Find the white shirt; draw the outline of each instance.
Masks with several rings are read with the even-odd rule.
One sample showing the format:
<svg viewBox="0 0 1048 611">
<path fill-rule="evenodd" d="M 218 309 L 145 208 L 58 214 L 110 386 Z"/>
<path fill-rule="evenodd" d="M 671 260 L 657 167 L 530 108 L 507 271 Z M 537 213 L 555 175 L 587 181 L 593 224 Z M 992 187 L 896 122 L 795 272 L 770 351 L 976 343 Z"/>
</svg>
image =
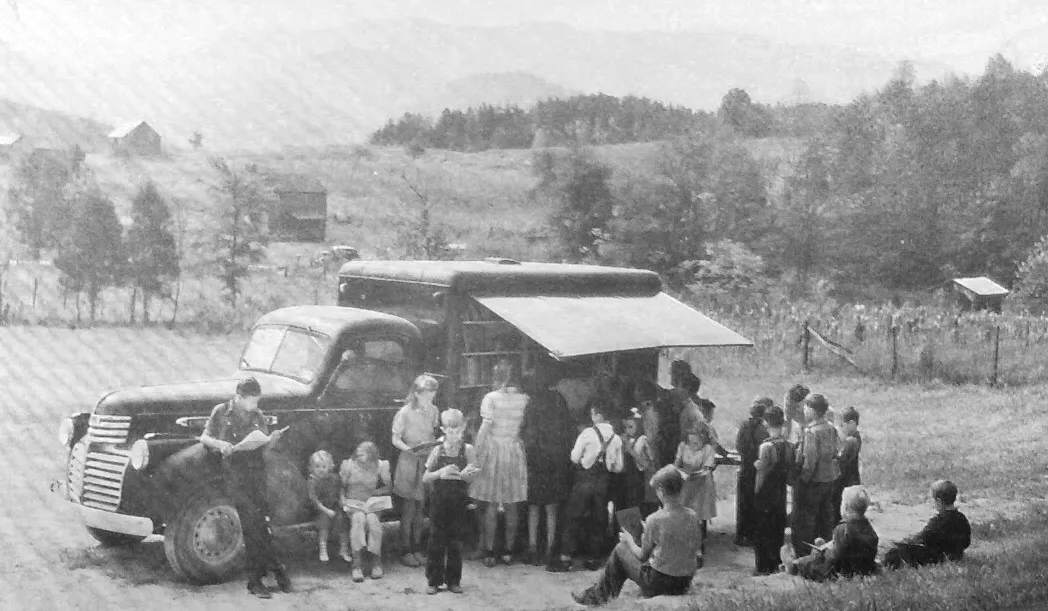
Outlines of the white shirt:
<svg viewBox="0 0 1048 611">
<path fill-rule="evenodd" d="M 601 449 L 601 443 L 592 425 L 579 434 L 573 448 L 571 458 L 573 462 L 579 464 L 585 469 L 592 468 Z M 609 423 L 603 422 L 597 425 L 607 445 L 605 456 L 605 465 L 609 471 L 617 473 L 623 470 L 623 454 L 621 437 L 614 433 L 613 427 Z"/>
</svg>

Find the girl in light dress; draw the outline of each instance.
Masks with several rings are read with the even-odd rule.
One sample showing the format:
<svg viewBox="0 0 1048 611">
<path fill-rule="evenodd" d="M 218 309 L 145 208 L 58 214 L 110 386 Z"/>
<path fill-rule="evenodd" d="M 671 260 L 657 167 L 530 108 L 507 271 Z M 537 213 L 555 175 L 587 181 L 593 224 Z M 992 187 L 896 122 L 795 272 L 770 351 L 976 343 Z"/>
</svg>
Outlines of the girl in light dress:
<svg viewBox="0 0 1048 611">
<path fill-rule="evenodd" d="M 521 427 L 529 397 L 522 391 L 519 371 L 510 361 L 502 361 L 493 369 L 493 391 L 483 397 L 480 410 L 482 422 L 476 438 L 476 451 L 480 470 L 470 489 L 470 496 L 475 500 L 487 503 L 482 531 L 482 544 L 485 566 L 492 567 L 496 564 L 495 545 L 499 507 L 503 506 L 506 523 L 505 544 L 500 560 L 505 564 L 512 564 L 513 547 L 519 522 L 519 504 L 527 500 L 528 481 L 524 447 L 520 435 Z"/>
<path fill-rule="evenodd" d="M 707 522 L 716 516 L 716 490 L 713 472 L 715 465 L 715 450 L 710 438 L 708 425 L 699 421 L 687 433 L 686 441 L 682 442 L 678 447 L 674 464 L 686 478 L 682 495 L 684 505 L 695 511 L 701 521 L 703 539 L 706 535 Z"/>
<path fill-rule="evenodd" d="M 393 492 L 404 500 L 400 527 L 400 543 L 401 561 L 405 566 L 417 567 L 426 563 L 421 551 L 421 537 L 424 518 L 423 507 L 425 499 L 425 487 L 422 480 L 425 470 L 425 461 L 434 446 L 424 446 L 415 451 L 415 447 L 435 440 L 439 422 L 439 411 L 433 402 L 439 386 L 436 379 L 428 375 L 420 375 L 415 380 L 403 407 L 397 412 L 392 425 L 392 445 L 400 451 L 393 480 Z"/>
</svg>

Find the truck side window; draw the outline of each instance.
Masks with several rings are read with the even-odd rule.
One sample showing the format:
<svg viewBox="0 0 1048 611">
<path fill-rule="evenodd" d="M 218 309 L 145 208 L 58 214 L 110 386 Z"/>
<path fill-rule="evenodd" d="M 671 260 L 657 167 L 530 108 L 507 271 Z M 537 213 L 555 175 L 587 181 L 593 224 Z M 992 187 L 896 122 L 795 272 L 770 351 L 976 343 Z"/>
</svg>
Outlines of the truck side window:
<svg viewBox="0 0 1048 611">
<path fill-rule="evenodd" d="M 351 349 L 344 352 L 338 369 L 331 383 L 336 394 L 354 396 L 365 395 L 369 398 L 402 398 L 406 396 L 411 382 L 411 363 L 406 357 L 404 348 L 399 341 L 392 339 L 370 339 L 360 342 Z"/>
</svg>

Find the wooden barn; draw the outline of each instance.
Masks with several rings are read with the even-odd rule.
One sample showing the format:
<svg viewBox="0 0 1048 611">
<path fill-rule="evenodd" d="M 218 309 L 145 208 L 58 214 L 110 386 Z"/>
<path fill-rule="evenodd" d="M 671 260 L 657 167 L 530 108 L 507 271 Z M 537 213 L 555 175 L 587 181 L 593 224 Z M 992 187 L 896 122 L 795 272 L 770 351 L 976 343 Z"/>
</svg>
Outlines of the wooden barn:
<svg viewBox="0 0 1048 611">
<path fill-rule="evenodd" d="M 987 277 L 968 277 L 966 278 L 954 278 L 953 283 L 958 299 L 958 303 L 962 311 L 979 310 L 989 310 L 999 314 L 1002 310 L 1003 299 L 1010 291 Z"/>
<path fill-rule="evenodd" d="M 113 154 L 118 155 L 145 156 L 153 156 L 162 154 L 162 138 L 147 122 L 139 120 L 127 123 L 118 127 L 108 134 Z"/>
<path fill-rule="evenodd" d="M 327 199 L 327 190 L 316 178 L 301 174 L 284 174 L 267 172 L 267 182 L 278 197 L 268 215 L 268 227 L 271 239 L 298 242 L 323 242 L 326 237 Z"/>
</svg>

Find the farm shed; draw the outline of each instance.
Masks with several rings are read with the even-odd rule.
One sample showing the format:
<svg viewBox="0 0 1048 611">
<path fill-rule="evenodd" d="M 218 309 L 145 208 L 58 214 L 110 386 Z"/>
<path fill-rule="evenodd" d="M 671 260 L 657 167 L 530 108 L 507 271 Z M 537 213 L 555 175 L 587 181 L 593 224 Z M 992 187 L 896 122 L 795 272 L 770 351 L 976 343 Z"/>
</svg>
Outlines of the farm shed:
<svg viewBox="0 0 1048 611">
<path fill-rule="evenodd" d="M 996 313 L 1001 313 L 1002 303 L 1005 296 L 1009 294 L 1009 290 L 986 277 L 969 277 L 967 278 L 956 278 L 952 281 L 958 296 L 958 301 L 962 311 L 977 310 L 990 310 Z"/>
<path fill-rule="evenodd" d="M 277 200 L 270 209 L 268 227 L 271 235 L 274 239 L 299 242 L 324 242 L 326 235 L 327 203 L 327 190 L 318 180 L 310 176 L 301 174 L 283 174 L 267 172 L 267 183 L 277 196 Z"/>
<path fill-rule="evenodd" d="M 0 133 L 0 157 L 6 158 L 10 158 L 14 156 L 23 149 L 25 141 L 21 134 L 13 133 Z"/>
<path fill-rule="evenodd" d="M 161 154 L 161 137 L 146 121 L 138 121 L 130 122 L 118 127 L 108 134 L 109 139 L 113 153 L 117 155 L 126 155 L 149 156 Z"/>
</svg>

